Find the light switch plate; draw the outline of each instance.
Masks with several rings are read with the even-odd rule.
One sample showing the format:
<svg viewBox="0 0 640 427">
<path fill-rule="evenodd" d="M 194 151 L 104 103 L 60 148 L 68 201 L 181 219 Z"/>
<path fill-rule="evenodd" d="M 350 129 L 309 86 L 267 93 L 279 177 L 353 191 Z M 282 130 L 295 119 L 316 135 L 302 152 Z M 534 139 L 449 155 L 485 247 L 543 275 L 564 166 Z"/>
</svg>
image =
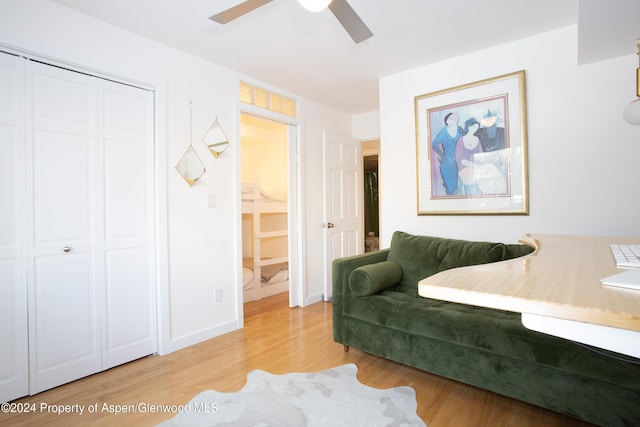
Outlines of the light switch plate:
<svg viewBox="0 0 640 427">
<path fill-rule="evenodd" d="M 206 200 L 206 207 L 209 208 L 215 208 L 215 193 L 207 193 Z"/>
</svg>

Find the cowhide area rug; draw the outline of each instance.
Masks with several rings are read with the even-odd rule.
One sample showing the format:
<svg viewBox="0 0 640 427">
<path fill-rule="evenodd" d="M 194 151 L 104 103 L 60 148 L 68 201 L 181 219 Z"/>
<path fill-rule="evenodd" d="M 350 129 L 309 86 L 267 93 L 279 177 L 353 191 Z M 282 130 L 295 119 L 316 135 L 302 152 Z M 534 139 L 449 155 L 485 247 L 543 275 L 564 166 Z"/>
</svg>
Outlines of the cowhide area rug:
<svg viewBox="0 0 640 427">
<path fill-rule="evenodd" d="M 195 397 L 173 418 L 160 424 L 161 427 L 182 426 L 293 426 L 297 427 L 308 426 L 328 427 L 346 426 L 350 427 L 361 426 L 427 426 L 416 414 L 417 406 L 415 391 L 409 385 L 387 389 L 377 389 L 361 384 L 356 378 L 357 368 L 355 364 L 348 364 L 314 373 L 293 373 L 278 375 L 259 370 L 248 372 L 246 385 L 236 393 L 222 393 L 212 390 L 204 391 Z"/>
</svg>

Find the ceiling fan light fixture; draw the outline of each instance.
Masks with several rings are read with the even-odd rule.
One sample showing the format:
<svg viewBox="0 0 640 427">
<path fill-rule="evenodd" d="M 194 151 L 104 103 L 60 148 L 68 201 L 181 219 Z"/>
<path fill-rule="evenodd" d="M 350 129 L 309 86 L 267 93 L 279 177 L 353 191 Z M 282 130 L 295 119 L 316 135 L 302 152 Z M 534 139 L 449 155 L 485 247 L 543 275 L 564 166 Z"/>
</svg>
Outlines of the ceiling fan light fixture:
<svg viewBox="0 0 640 427">
<path fill-rule="evenodd" d="M 301 5 L 306 9 L 312 12 L 318 12 L 323 10 L 328 7 L 332 0 L 298 0 Z"/>
<path fill-rule="evenodd" d="M 640 98 L 630 102 L 624 110 L 623 113 L 623 117 L 629 124 L 636 125 L 640 125 Z"/>
</svg>

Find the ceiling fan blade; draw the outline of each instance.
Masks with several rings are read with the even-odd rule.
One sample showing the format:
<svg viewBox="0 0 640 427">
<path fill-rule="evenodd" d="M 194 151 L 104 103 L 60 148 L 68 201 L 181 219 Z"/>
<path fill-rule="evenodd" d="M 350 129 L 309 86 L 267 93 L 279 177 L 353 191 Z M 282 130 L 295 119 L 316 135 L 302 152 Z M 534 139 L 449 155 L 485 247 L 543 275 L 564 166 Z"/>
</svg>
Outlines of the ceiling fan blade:
<svg viewBox="0 0 640 427">
<path fill-rule="evenodd" d="M 333 0 L 328 7 L 332 12 L 354 41 L 357 44 L 373 36 L 374 35 L 353 9 L 346 0 Z"/>
<path fill-rule="evenodd" d="M 208 18 L 221 24 L 225 24 L 242 16 L 274 0 L 247 0 L 235 6 Z"/>
</svg>

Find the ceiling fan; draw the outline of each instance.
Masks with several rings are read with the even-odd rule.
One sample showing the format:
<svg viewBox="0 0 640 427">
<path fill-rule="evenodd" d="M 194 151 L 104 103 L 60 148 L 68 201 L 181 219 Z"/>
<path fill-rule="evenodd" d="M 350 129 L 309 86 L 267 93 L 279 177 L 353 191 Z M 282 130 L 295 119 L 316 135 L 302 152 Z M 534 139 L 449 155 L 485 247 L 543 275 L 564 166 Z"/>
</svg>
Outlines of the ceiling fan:
<svg viewBox="0 0 640 427">
<path fill-rule="evenodd" d="M 341 24 L 349 34 L 356 44 L 361 42 L 373 36 L 371 31 L 348 3 L 346 0 L 298 0 L 304 7 L 311 11 L 320 11 L 328 7 Z M 271 2 L 272 0 L 247 0 L 239 4 L 224 11 L 210 17 L 209 19 L 221 24 L 225 24 Z"/>
</svg>

